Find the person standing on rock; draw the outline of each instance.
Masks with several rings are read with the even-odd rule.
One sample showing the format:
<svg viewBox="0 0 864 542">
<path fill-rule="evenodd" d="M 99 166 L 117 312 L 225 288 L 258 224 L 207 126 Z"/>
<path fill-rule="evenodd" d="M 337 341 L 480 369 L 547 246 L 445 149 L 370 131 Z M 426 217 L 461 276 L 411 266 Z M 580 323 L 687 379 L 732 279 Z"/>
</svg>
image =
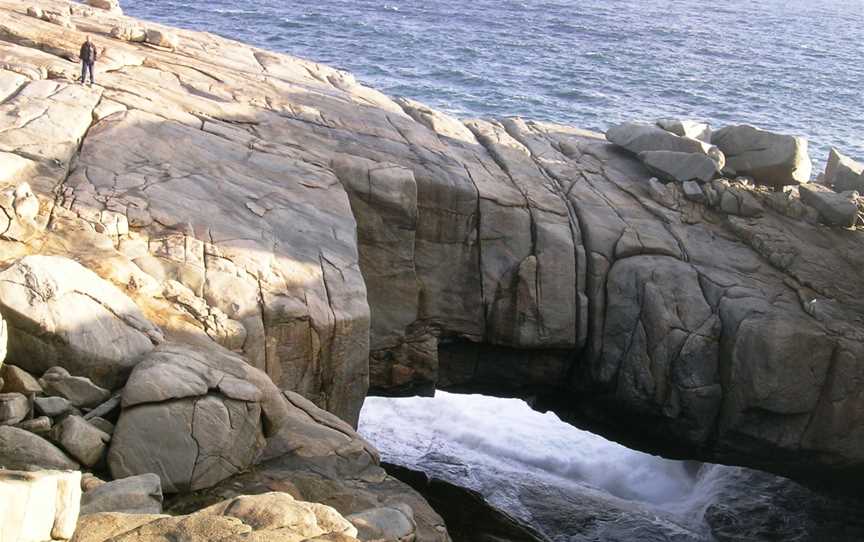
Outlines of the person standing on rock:
<svg viewBox="0 0 864 542">
<path fill-rule="evenodd" d="M 88 35 L 80 50 L 80 56 L 82 63 L 82 71 L 80 83 L 84 84 L 86 80 L 89 71 L 90 82 L 91 86 L 94 82 L 94 66 L 97 59 L 97 50 L 92 41 L 91 36 Z"/>
</svg>

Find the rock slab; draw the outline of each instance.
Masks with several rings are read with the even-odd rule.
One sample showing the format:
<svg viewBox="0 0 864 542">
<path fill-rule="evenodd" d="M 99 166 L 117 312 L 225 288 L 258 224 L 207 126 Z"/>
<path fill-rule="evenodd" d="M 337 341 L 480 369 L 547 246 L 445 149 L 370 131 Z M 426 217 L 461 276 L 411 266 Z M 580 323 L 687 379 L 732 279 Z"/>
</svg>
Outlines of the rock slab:
<svg viewBox="0 0 864 542">
<path fill-rule="evenodd" d="M 28 471 L 45 469 L 68 470 L 77 470 L 79 465 L 58 448 L 46 440 L 26 430 L 2 425 L 0 429 L 0 466 L 7 469 Z"/>
<path fill-rule="evenodd" d="M 64 257 L 35 255 L 25 257 L 0 274 L 0 309 L 9 323 L 9 356 L 14 364 L 34 374 L 41 374 L 52 367 L 60 366 L 76 376 L 86 376 L 98 384 L 112 389 L 121 386 L 140 356 L 152 350 L 162 336 L 160 331 L 147 320 L 136 305 L 121 291 L 75 261 Z"/>
<path fill-rule="evenodd" d="M 161 514 L 163 498 L 160 479 L 157 475 L 149 473 L 141 475 L 125 478 L 102 484 L 84 493 L 81 502 L 81 515 L 108 512 L 135 514 Z"/>
<path fill-rule="evenodd" d="M 3 541 L 20 542 L 44 542 L 50 540 L 67 540 L 73 537 L 78 520 L 81 495 L 80 482 L 82 473 L 51 471 L 27 472 L 0 470 L 0 525 Z"/>
<path fill-rule="evenodd" d="M 779 187 L 810 182 L 812 166 L 808 153 L 808 144 L 805 138 L 769 132 L 749 125 L 737 125 L 722 128 L 713 134 L 712 141 L 726 156 L 727 166 L 735 171 L 736 175 L 744 175 L 752 177 L 760 184 Z"/>
</svg>

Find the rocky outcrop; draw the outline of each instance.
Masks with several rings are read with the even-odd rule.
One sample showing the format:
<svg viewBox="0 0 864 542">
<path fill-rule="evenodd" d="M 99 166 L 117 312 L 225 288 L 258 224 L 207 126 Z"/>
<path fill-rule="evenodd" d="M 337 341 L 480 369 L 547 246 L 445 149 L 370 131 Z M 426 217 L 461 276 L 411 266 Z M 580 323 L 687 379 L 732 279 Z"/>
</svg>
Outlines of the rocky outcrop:
<svg viewBox="0 0 864 542">
<path fill-rule="evenodd" d="M 713 133 L 711 141 L 726 155 L 727 165 L 735 174 L 753 177 L 761 184 L 777 187 L 806 183 L 810 181 L 812 166 L 808 153 L 807 140 L 803 138 L 773 133 L 747 125 L 727 126 Z"/>
<path fill-rule="evenodd" d="M 859 163 L 844 155 L 836 149 L 832 148 L 829 155 L 823 180 L 824 184 L 832 188 L 837 192 L 853 191 L 864 192 L 864 164 Z"/>
<path fill-rule="evenodd" d="M 146 25 L 112 14 L 47 0 L 42 7 L 69 12 L 71 30 L 26 15 L 19 1 L 1 0 L 0 57 L 3 61 L 0 149 L 6 167 L 0 217 L 3 268 L 14 269 L 20 310 L 1 310 L 10 324 L 10 361 L 37 376 L 54 365 L 115 390 L 144 357 L 161 356 L 157 326 L 173 346 L 232 357 L 235 368 L 247 363 L 261 371 L 239 375 L 203 360 L 160 364 L 160 389 L 132 377 L 112 442 L 109 465 L 137 465 L 129 474 L 158 470 L 151 459 L 178 449 L 176 472 L 158 471 L 166 492 L 211 484 L 252 464 L 258 451 L 276 448 L 277 436 L 293 408 L 254 380 L 252 387 L 219 384 L 222 373 L 244 380 L 264 376 L 353 425 L 370 381 L 377 392 L 411 393 L 445 387 L 527 396 L 646 449 L 760 466 L 787 473 L 848 480 L 864 465 L 864 403 L 858 390 L 862 303 L 860 230 L 816 226 L 819 214 L 793 190 L 773 193 L 754 186 L 804 183 L 807 160 L 801 141 L 741 127 L 713 133 L 710 146 L 687 126 L 632 125 L 610 131 L 609 139 L 576 129 L 518 119 L 461 121 L 411 101 L 393 101 L 336 70 L 203 34 Z M 104 323 L 107 339 L 92 346 L 59 321 L 49 335 L 46 319 L 16 317 L 19 311 L 46 315 L 58 300 L 45 289 L 27 287 L 22 262 L 33 255 L 70 257 L 117 290 L 104 300 L 102 282 L 91 297 L 57 289 Z M 633 152 L 681 151 L 713 158 L 720 176 L 689 186 L 655 181 Z M 77 86 L 75 57 L 86 30 L 104 50 L 95 87 Z M 155 28 L 178 36 L 173 49 L 140 42 L 138 32 L 110 32 L 115 27 Z M 164 418 L 175 447 L 143 441 Z M 47 337 L 26 361 L 16 349 Z M 200 435 L 198 413 L 214 431 Z M 189 387 L 169 375 L 189 376 Z"/>
<path fill-rule="evenodd" d="M 75 531 L 79 513 L 79 503 L 81 496 L 80 481 L 82 475 L 78 472 L 64 472 L 54 471 L 24 472 L 0 470 L 0 523 L 2 530 L 3 539 L 15 542 L 43 542 L 51 540 L 69 540 Z"/>
<path fill-rule="evenodd" d="M 116 478 L 155 472 L 161 479 L 164 492 L 192 491 L 208 487 L 252 465 L 264 448 L 265 419 L 269 421 L 267 429 L 280 426 L 283 408 L 278 390 L 266 378 L 239 358 L 219 349 L 199 350 L 166 343 L 137 365 L 123 392 L 123 408 L 112 439 L 108 460 L 112 475 Z"/>
<path fill-rule="evenodd" d="M 33 255 L 24 258 L 0 274 L 0 309 L 9 323 L 10 343 L 8 361 L 38 375 L 61 363 L 64 369 L 78 376 L 85 376 L 110 388 L 117 387 L 124 381 L 139 356 L 153 349 L 154 343 L 161 340 L 161 332 L 148 321 L 133 302 L 114 286 L 74 261 L 56 256 Z"/>
<path fill-rule="evenodd" d="M 331 508 L 320 504 L 299 501 L 284 493 L 271 492 L 263 495 L 238 497 L 227 500 L 186 516 L 132 515 L 113 513 L 100 513 L 83 516 L 73 542 L 133 541 L 152 542 L 177 539 L 204 540 L 288 540 L 300 542 L 357 542 L 357 530 L 344 518 Z"/>
<path fill-rule="evenodd" d="M 827 188 L 817 185 L 801 186 L 800 191 L 801 201 L 808 205 L 817 211 L 822 222 L 830 226 L 847 227 L 853 227 L 858 220 L 859 208 L 858 202 L 859 197 L 857 192 L 847 192 L 839 194 Z"/>
</svg>

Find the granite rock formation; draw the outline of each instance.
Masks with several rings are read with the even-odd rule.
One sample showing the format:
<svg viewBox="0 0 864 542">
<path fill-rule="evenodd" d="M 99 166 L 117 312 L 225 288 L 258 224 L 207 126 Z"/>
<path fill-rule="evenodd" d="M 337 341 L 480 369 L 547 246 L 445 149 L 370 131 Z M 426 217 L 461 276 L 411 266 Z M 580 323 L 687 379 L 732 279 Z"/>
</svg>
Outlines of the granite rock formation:
<svg viewBox="0 0 864 542">
<path fill-rule="evenodd" d="M 153 422 L 135 411 L 179 408 L 186 420 L 204 402 L 209 417 L 244 410 L 249 426 L 219 432 L 219 453 L 194 457 L 175 488 L 199 487 L 194 473 L 202 461 L 232 465 L 207 479 L 205 486 L 244 468 L 279 432 L 262 402 L 273 395 L 235 397 L 206 374 L 195 389 L 171 389 L 168 397 L 135 382 L 135 375 L 164 343 L 234 356 L 277 385 L 354 424 L 370 383 L 377 392 L 416 393 L 439 387 L 527 396 L 648 450 L 754 465 L 789 474 L 848 481 L 864 467 L 864 395 L 861 388 L 864 241 L 859 228 L 825 227 L 796 187 L 775 193 L 733 177 L 685 185 L 659 182 L 632 153 L 657 150 L 703 154 L 715 162 L 719 177 L 733 170 L 776 186 L 805 182 L 802 141 L 782 139 L 785 151 L 748 155 L 762 139 L 781 141 L 752 128 L 727 128 L 710 136 L 690 125 L 642 126 L 639 137 L 602 135 L 525 119 L 458 120 L 410 100 L 393 100 L 337 70 L 208 35 L 140 23 L 117 13 L 46 0 L 39 9 L 61 13 L 69 25 L 30 16 L 18 0 L 0 0 L 0 155 L 2 178 L 0 253 L 5 274 L 27 267 L 33 258 L 66 257 L 123 294 L 140 312 L 93 318 L 126 338 L 138 334 L 112 374 L 75 359 L 113 359 L 85 349 L 56 321 L 26 317 L 17 309 L 0 308 L 10 327 L 9 364 L 42 363 L 40 371 L 62 363 L 56 358 L 25 360 L 20 337 L 39 337 L 74 354 L 65 370 L 116 390 L 133 370 L 108 459 L 131 428 Z M 85 34 L 92 34 L 101 54 L 95 87 L 77 85 L 76 54 Z M 75 292 L 22 287 L 30 311 L 51 313 L 52 293 Z M 236 429 L 258 444 L 237 456 L 226 451 Z M 74 301 L 112 314 L 114 305 L 95 294 Z M 272 399 L 282 422 L 299 406 Z"/>
</svg>

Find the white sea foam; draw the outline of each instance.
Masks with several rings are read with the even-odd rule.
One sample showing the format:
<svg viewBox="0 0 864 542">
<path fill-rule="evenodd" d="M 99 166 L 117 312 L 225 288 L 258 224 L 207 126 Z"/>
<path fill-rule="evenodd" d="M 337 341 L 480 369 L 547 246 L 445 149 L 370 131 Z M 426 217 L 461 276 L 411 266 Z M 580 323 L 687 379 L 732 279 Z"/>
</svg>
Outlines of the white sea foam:
<svg viewBox="0 0 864 542">
<path fill-rule="evenodd" d="M 456 458 L 463 464 L 472 466 L 489 465 L 518 472 L 530 471 L 536 474 L 561 479 L 555 482 L 581 482 L 601 489 L 617 497 L 653 504 L 677 503 L 689 498 L 698 482 L 683 462 L 672 461 L 635 451 L 562 422 L 553 413 L 539 414 L 521 400 L 492 398 L 478 395 L 460 395 L 438 392 L 435 398 L 410 398 L 404 399 L 368 398 L 361 415 L 360 432 L 381 448 L 385 458 L 402 463 L 418 463 L 431 451 Z"/>
</svg>

